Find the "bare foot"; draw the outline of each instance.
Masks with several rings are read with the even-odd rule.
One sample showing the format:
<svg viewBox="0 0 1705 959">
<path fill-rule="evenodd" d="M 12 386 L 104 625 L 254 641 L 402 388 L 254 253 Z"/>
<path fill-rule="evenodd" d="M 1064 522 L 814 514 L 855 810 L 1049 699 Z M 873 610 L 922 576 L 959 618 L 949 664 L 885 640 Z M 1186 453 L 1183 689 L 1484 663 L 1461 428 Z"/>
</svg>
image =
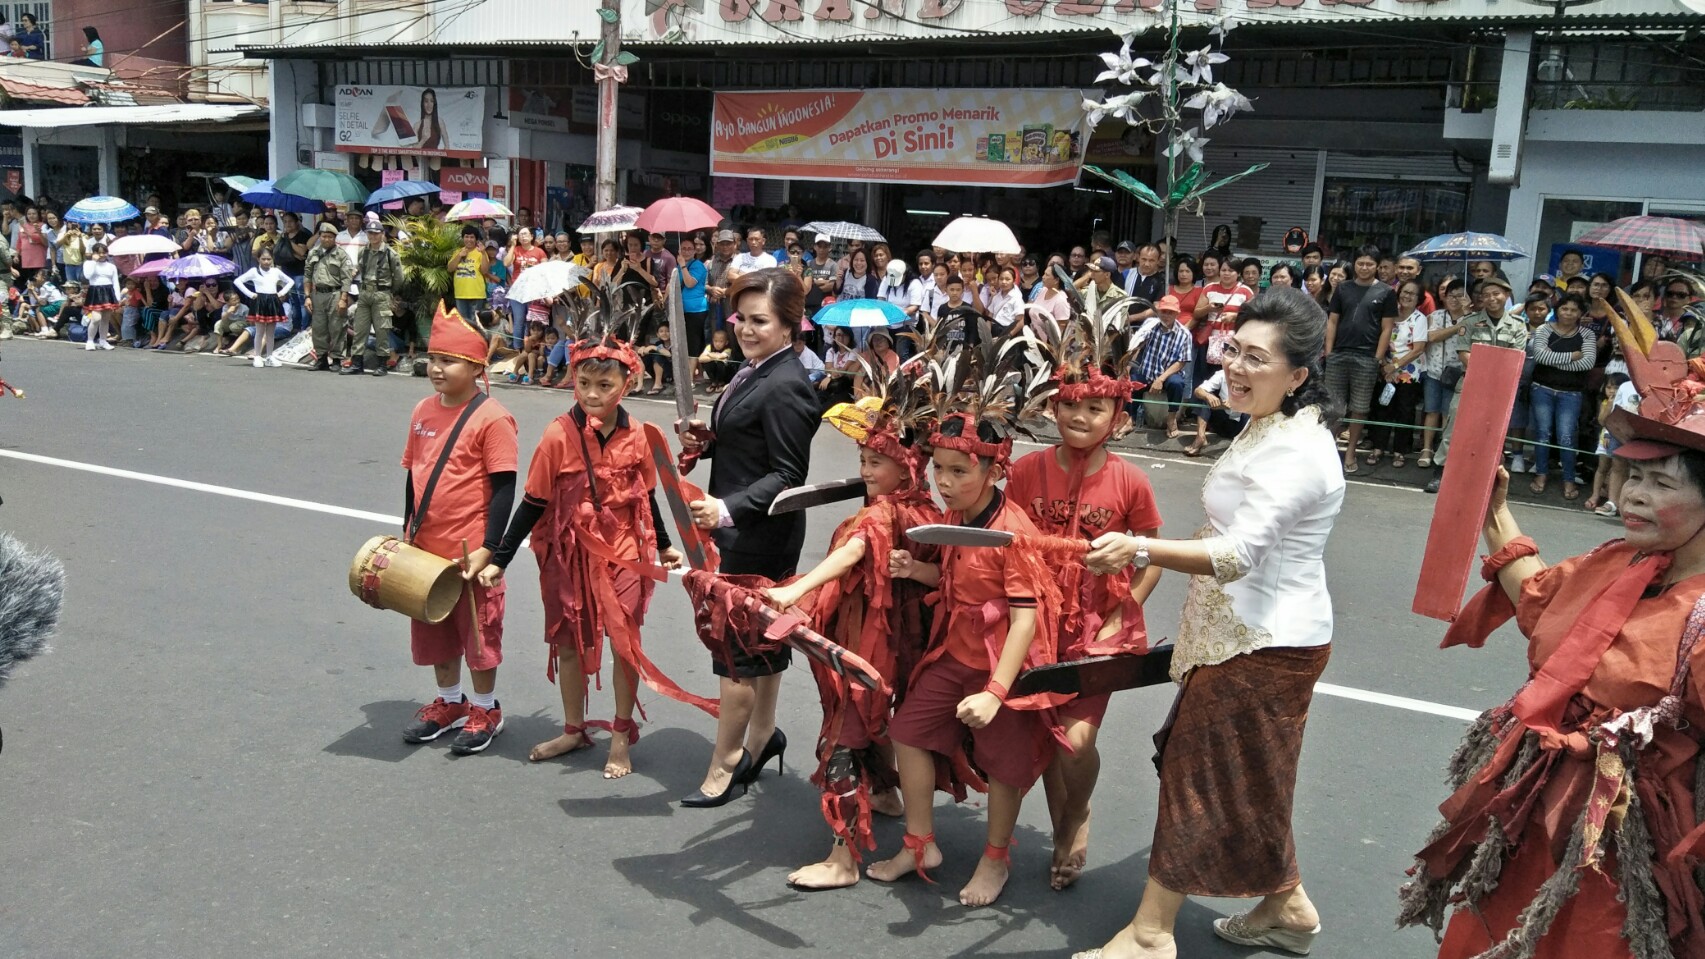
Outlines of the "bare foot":
<svg viewBox="0 0 1705 959">
<path fill-rule="evenodd" d="M 903 801 L 898 790 L 892 788 L 870 796 L 870 805 L 873 812 L 885 816 L 897 818 L 903 815 L 904 810 Z"/>
<path fill-rule="evenodd" d="M 630 756 L 631 745 L 626 734 L 618 733 L 611 737 L 609 755 L 603 771 L 604 778 L 613 780 L 625 777 L 633 771 Z"/>
<path fill-rule="evenodd" d="M 1123 928 L 1104 946 L 1074 955 L 1073 959 L 1176 959 L 1177 947 L 1171 934 L 1157 934 L 1139 938 L 1132 926 L 1128 925 Z"/>
<path fill-rule="evenodd" d="M 866 868 L 866 874 L 874 880 L 882 882 L 892 882 L 916 873 L 917 863 L 911 851 L 903 847 L 900 853 L 888 860 L 872 864 Z M 941 865 L 943 858 L 939 847 L 932 841 L 925 846 L 923 866 L 925 870 L 935 869 Z"/>
<path fill-rule="evenodd" d="M 1009 876 L 1010 868 L 1007 862 L 983 856 L 979 861 L 971 879 L 960 892 L 959 899 L 962 905 L 975 908 L 989 905 L 999 897 Z"/>
<path fill-rule="evenodd" d="M 849 887 L 856 884 L 860 878 L 857 865 L 846 845 L 838 842 L 824 861 L 795 870 L 787 878 L 788 883 L 797 888 L 812 890 L 823 890 Z"/>
<path fill-rule="evenodd" d="M 1056 833 L 1052 868 L 1050 872 L 1050 884 L 1055 891 L 1064 890 L 1074 884 L 1080 876 L 1086 864 L 1090 822 L 1090 811 L 1086 807 L 1083 817 L 1075 821 L 1069 818 L 1063 821 Z"/>
<path fill-rule="evenodd" d="M 1534 479 L 1530 486 L 1531 493 L 1540 494 L 1545 493 L 1547 478 L 1543 473 Z"/>
<path fill-rule="evenodd" d="M 564 734 L 537 745 L 529 752 L 530 761 L 537 762 L 551 759 L 572 752 L 587 748 L 593 745 L 584 733 Z"/>
</svg>

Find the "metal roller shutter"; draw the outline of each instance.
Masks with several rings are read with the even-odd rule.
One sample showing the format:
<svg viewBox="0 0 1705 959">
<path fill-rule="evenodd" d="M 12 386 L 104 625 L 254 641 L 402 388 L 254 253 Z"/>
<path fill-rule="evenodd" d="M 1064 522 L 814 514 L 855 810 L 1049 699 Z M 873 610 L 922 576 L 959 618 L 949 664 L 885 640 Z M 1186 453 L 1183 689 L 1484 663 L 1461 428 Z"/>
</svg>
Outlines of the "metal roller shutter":
<svg viewBox="0 0 1705 959">
<path fill-rule="evenodd" d="M 1458 168 L 1452 154 L 1368 155 L 1336 152 L 1327 152 L 1325 176 L 1361 179 L 1385 179 L 1442 182 L 1472 182 L 1472 176 L 1464 173 Z"/>
<path fill-rule="evenodd" d="M 1205 195 L 1202 216 L 1181 215 L 1178 228 L 1180 249 L 1193 253 L 1206 249 L 1215 227 L 1224 224 L 1231 228 L 1233 249 L 1240 252 L 1273 253 L 1281 252 L 1285 231 L 1299 226 L 1312 233 L 1318 206 L 1320 154 L 1319 150 L 1232 146 L 1223 148 L 1210 144 L 1204 152 L 1204 164 L 1214 178 L 1235 174 L 1257 163 L 1269 163 L 1266 169 Z"/>
</svg>

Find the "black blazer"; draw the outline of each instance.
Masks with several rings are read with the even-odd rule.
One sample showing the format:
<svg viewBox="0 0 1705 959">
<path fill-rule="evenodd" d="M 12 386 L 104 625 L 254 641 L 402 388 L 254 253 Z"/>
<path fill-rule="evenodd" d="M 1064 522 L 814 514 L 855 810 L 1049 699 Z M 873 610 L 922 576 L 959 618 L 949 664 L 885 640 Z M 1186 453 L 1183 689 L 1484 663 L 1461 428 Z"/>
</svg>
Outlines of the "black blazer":
<svg viewBox="0 0 1705 959">
<path fill-rule="evenodd" d="M 806 531 L 804 510 L 771 517 L 767 512 L 774 498 L 785 489 L 803 484 L 808 474 L 812 438 L 820 422 L 819 401 L 803 367 L 789 347 L 788 354 L 765 361 L 738 390 L 720 394 L 709 421 L 716 436 L 702 455 L 712 463 L 707 493 L 723 501 L 735 525 L 712 533 L 719 551 L 786 556 L 796 565 Z"/>
</svg>

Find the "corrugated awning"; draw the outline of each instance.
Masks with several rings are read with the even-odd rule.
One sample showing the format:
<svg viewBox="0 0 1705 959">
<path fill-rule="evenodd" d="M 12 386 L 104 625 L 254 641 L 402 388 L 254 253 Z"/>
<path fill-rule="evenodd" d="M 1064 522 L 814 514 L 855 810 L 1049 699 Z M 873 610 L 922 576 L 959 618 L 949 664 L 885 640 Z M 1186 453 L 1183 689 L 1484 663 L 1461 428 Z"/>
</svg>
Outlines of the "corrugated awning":
<svg viewBox="0 0 1705 959">
<path fill-rule="evenodd" d="M 0 76 L 0 89 L 12 99 L 30 102 L 55 102 L 70 105 L 81 105 L 89 102 L 89 97 L 80 89 L 72 87 L 34 84 L 11 78 Z"/>
<path fill-rule="evenodd" d="M 151 125 L 187 123 L 219 123 L 264 116 L 269 112 L 266 107 L 244 104 L 162 104 L 133 106 L 93 106 L 77 108 L 52 108 L 0 110 L 0 125 L 33 127 L 40 128 L 110 124 Z"/>
</svg>

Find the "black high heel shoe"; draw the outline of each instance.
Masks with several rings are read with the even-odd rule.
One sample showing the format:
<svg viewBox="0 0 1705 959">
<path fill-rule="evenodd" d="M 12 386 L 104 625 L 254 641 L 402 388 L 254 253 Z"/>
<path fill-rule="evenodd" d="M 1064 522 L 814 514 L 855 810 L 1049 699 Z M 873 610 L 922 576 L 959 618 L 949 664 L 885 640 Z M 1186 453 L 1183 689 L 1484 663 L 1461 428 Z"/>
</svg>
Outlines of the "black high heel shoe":
<svg viewBox="0 0 1705 959">
<path fill-rule="evenodd" d="M 680 800 L 680 806 L 691 808 L 713 808 L 725 805 L 736 797 L 736 788 L 739 795 L 745 795 L 749 783 L 748 776 L 752 768 L 752 757 L 748 751 L 742 749 L 742 755 L 733 772 L 728 785 L 723 792 L 715 796 L 708 796 L 702 790 Z"/>
<path fill-rule="evenodd" d="M 784 755 L 788 740 L 782 730 L 775 728 L 756 761 L 751 766 L 746 776 L 745 783 L 750 785 L 758 780 L 762 770 L 773 756 L 777 761 L 778 774 L 784 774 Z"/>
</svg>

